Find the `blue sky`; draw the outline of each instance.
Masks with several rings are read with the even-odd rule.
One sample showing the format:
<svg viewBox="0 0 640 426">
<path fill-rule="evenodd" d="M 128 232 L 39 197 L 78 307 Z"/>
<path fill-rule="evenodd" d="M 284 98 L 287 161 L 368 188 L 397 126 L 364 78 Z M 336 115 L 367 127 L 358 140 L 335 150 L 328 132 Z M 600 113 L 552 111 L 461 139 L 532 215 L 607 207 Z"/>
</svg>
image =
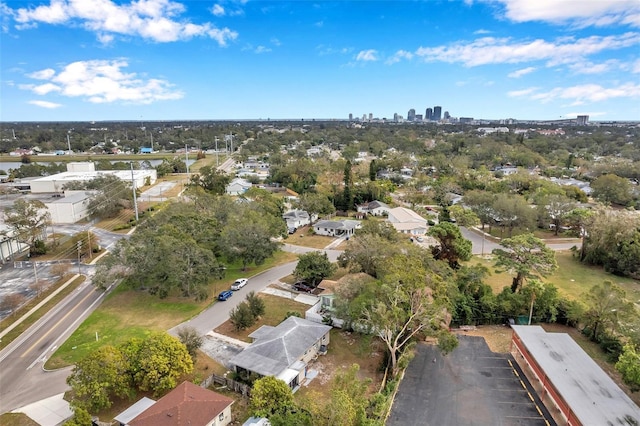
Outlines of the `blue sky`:
<svg viewBox="0 0 640 426">
<path fill-rule="evenodd" d="M 410 108 L 423 115 L 426 108 L 440 105 L 454 117 L 538 119 L 566 118 L 588 113 L 592 120 L 640 120 L 640 0 L 534 0 L 404 1 L 250 1 L 98 0 L 0 1 L 0 121 L 18 121 L 347 118 L 348 114 L 393 118 L 394 112 L 406 117 Z"/>
</svg>

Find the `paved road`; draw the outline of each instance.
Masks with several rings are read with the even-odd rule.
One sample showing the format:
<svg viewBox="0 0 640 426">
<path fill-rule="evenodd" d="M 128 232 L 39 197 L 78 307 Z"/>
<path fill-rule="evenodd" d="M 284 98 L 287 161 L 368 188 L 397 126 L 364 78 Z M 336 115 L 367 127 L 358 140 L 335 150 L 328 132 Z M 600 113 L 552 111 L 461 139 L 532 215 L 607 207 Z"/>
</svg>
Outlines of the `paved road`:
<svg viewBox="0 0 640 426">
<path fill-rule="evenodd" d="M 250 291 L 254 291 L 257 293 L 272 283 L 276 282 L 281 278 L 291 274 L 295 268 L 297 261 L 277 266 L 261 273 L 249 279 L 247 284 L 240 290 L 234 292 L 234 296 L 226 301 L 215 303 L 197 316 L 169 330 L 169 334 L 176 334 L 178 329 L 184 326 L 190 326 L 195 328 L 199 334 L 203 335 L 214 329 L 224 323 L 229 317 L 229 311 L 242 302 Z M 300 254 L 318 250 L 315 249 L 285 244 L 282 250 Z M 338 250 L 325 250 L 330 261 L 336 261 L 338 257 L 342 252 Z M 220 288 L 215 290 L 218 292 L 224 289 Z"/>
<path fill-rule="evenodd" d="M 464 237 L 472 242 L 472 253 L 476 255 L 491 254 L 493 249 L 502 247 L 500 245 L 487 238 L 483 238 L 481 233 L 475 232 L 461 226 L 460 229 Z M 575 239 L 568 242 L 553 243 L 555 242 L 547 242 L 547 246 L 557 251 L 568 250 L 573 246 L 580 247 L 581 244 L 579 239 Z"/>
<path fill-rule="evenodd" d="M 105 293 L 96 291 L 89 278 L 83 284 L 32 326 L 19 337 L 0 352 L 0 413 L 12 410 L 33 402 L 64 392 L 68 389 L 65 381 L 71 369 L 69 368 L 53 372 L 44 372 L 42 368 L 46 359 L 61 345 L 82 322 L 99 304 Z"/>
</svg>

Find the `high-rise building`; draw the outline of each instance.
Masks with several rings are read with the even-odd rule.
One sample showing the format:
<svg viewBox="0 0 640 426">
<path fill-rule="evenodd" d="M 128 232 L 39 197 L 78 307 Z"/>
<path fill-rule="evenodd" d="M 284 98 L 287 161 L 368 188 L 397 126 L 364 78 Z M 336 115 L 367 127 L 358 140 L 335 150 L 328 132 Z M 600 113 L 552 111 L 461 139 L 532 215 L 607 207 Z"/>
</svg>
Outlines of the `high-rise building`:
<svg viewBox="0 0 640 426">
<path fill-rule="evenodd" d="M 353 115 L 351 112 L 349 115 L 349 121 L 353 121 Z"/>
<path fill-rule="evenodd" d="M 423 115 L 421 114 L 416 114 L 415 117 L 415 121 L 421 122 L 422 120 L 423 122 Z"/>
<path fill-rule="evenodd" d="M 442 116 L 442 107 L 440 106 L 435 106 L 433 110 L 433 113 L 432 120 L 437 121 L 441 120 Z"/>
<path fill-rule="evenodd" d="M 393 120 L 394 122 L 398 122 L 398 114 L 396 113 L 394 113 Z"/>
<path fill-rule="evenodd" d="M 450 115 L 448 111 L 445 111 L 444 114 L 444 119 L 446 120 L 450 119 Z"/>
<path fill-rule="evenodd" d="M 369 121 L 372 121 L 373 119 L 373 114 L 371 113 L 369 113 Z"/>
<path fill-rule="evenodd" d="M 430 121 L 431 121 L 433 116 L 433 112 L 432 108 L 427 108 L 426 111 L 425 116 L 425 120 Z"/>
<path fill-rule="evenodd" d="M 407 120 L 410 121 L 415 121 L 415 109 L 411 109 L 408 111 Z"/>
<path fill-rule="evenodd" d="M 576 119 L 576 124 L 579 125 L 583 126 L 588 124 L 589 119 L 589 115 L 578 115 Z"/>
</svg>

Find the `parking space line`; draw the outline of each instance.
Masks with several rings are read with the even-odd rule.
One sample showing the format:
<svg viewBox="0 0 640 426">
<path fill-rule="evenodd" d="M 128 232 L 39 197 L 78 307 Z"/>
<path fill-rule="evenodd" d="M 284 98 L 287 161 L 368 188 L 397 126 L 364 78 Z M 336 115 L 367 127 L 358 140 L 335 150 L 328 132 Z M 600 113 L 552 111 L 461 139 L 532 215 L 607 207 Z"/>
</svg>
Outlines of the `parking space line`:
<svg viewBox="0 0 640 426">
<path fill-rule="evenodd" d="M 504 418 L 517 419 L 526 419 L 539 420 L 543 420 L 545 419 L 540 417 L 534 416 L 536 417 L 528 416 L 503 416 Z"/>
</svg>

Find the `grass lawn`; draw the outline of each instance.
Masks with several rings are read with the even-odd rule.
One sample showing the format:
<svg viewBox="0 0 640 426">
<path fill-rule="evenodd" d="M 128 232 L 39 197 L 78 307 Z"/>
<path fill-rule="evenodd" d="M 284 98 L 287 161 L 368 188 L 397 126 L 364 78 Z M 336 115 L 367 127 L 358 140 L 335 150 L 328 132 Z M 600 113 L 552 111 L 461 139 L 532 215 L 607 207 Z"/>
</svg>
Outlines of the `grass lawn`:
<svg viewBox="0 0 640 426">
<path fill-rule="evenodd" d="M 0 425 L 7 426 L 38 426 L 38 423 L 34 421 L 26 415 L 22 413 L 5 413 L 0 416 Z"/>
<path fill-rule="evenodd" d="M 120 286 L 107 296 L 99 308 L 90 315 L 61 347 L 47 361 L 46 368 L 55 369 L 73 364 L 90 352 L 106 344 L 116 345 L 133 337 L 143 337 L 148 331 L 165 331 L 196 315 L 212 303 L 221 288 L 228 288 L 235 279 L 241 276 L 251 276 L 277 265 L 295 260 L 295 254 L 278 251 L 277 255 L 258 267 L 251 267 L 244 271 L 239 268 L 228 268 L 225 279 L 212 281 L 210 287 L 211 298 L 201 302 L 179 297 L 169 297 L 162 299 L 144 292 L 133 290 Z M 98 341 L 95 340 L 98 333 Z"/>
<path fill-rule="evenodd" d="M 571 251 L 558 251 L 555 256 L 559 267 L 555 272 L 544 280 L 555 285 L 558 289 L 560 294 L 572 300 L 578 299 L 593 286 L 608 280 L 621 286 L 626 292 L 629 300 L 640 301 L 640 281 L 621 277 L 605 272 L 602 268 L 583 264 L 574 258 Z M 491 274 L 485 281 L 491 286 L 495 293 L 501 292 L 503 288 L 511 285 L 513 275 L 506 273 L 496 273 L 491 260 L 485 260 L 474 257 L 469 263 L 476 264 L 482 264 L 490 269 Z"/>
<path fill-rule="evenodd" d="M 265 302 L 265 314 L 251 327 L 245 330 L 237 331 L 229 320 L 213 331 L 247 342 L 252 342 L 248 335 L 263 325 L 275 326 L 284 320 L 287 312 L 297 312 L 304 318 L 304 312 L 309 309 L 308 305 L 294 301 L 294 300 L 261 293 L 259 295 Z"/>
<path fill-rule="evenodd" d="M 328 236 L 314 235 L 309 226 L 304 227 L 300 228 L 293 234 L 289 235 L 287 239 L 284 242 L 289 244 L 306 247 L 313 248 L 322 249 L 328 245 L 336 239 Z"/>
<path fill-rule="evenodd" d="M 19 336 L 38 320 L 47 312 L 85 281 L 85 277 L 82 276 L 77 278 L 54 297 L 4 336 L 0 342 L 0 349 L 5 347 Z M 9 317 L 3 319 L 0 323 L 0 330 L 4 330 L 34 307 L 58 288 L 72 276 L 68 275 L 60 279 L 53 285 L 49 286 L 39 297 L 34 298 Z"/>
</svg>

